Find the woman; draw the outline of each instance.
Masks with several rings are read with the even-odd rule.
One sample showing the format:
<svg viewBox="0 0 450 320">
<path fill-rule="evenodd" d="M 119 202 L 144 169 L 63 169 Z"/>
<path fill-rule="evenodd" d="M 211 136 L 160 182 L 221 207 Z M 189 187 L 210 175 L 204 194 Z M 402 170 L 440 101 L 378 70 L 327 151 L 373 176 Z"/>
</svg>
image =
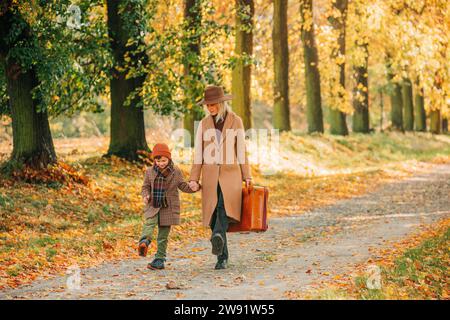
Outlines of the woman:
<svg viewBox="0 0 450 320">
<path fill-rule="evenodd" d="M 211 237 L 212 253 L 218 256 L 215 269 L 227 269 L 228 253 L 226 233 L 229 223 L 240 221 L 242 197 L 242 184 L 244 180 L 247 186 L 251 183 L 251 175 L 245 145 L 245 133 L 242 119 L 232 111 L 226 102 L 231 99 L 231 95 L 225 95 L 222 86 L 210 86 L 205 89 L 204 98 L 200 103 L 206 105 L 208 113 L 201 121 L 197 130 L 194 149 L 194 160 L 189 179 L 191 188 L 197 187 L 201 174 L 202 182 L 202 220 L 204 226 L 210 226 L 212 233 Z"/>
</svg>

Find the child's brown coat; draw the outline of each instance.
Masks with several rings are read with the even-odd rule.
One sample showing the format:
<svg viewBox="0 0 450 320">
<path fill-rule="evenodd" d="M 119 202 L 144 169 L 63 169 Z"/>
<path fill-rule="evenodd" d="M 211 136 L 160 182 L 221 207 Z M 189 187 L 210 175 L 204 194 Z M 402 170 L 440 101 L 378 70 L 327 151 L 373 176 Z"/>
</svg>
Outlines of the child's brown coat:
<svg viewBox="0 0 450 320">
<path fill-rule="evenodd" d="M 149 167 L 146 171 L 141 193 L 144 199 L 148 196 L 149 200 L 144 209 L 144 214 L 145 218 L 154 217 L 159 211 L 159 226 L 165 226 L 176 225 L 180 224 L 180 201 L 178 189 L 187 193 L 195 193 L 184 180 L 182 172 L 178 167 L 174 166 L 174 170 L 167 178 L 167 183 L 166 196 L 168 204 L 168 208 L 154 208 L 152 205 L 152 194 L 153 186 L 156 175 L 156 173 L 153 169 L 153 167 Z"/>
</svg>

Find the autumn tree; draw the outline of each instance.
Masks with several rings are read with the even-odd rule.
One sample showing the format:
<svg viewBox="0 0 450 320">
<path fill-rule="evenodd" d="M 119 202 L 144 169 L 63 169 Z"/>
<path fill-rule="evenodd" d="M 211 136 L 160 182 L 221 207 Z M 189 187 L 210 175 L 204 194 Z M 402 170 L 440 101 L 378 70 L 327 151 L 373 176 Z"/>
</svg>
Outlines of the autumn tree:
<svg viewBox="0 0 450 320">
<path fill-rule="evenodd" d="M 369 108 L 368 79 L 368 52 L 363 65 L 356 66 L 353 68 L 354 76 L 356 83 L 353 89 L 353 106 L 354 110 L 353 117 L 352 128 L 353 132 L 366 133 L 370 133 Z M 367 53 L 367 44 L 361 48 Z"/>
<path fill-rule="evenodd" d="M 352 3 L 354 7 L 354 19 L 358 20 L 352 23 L 354 31 L 356 37 L 353 44 L 354 48 L 354 58 L 352 68 L 354 83 L 352 99 L 353 99 L 352 103 L 354 111 L 353 114 L 352 128 L 353 132 L 365 133 L 369 133 L 370 129 L 369 114 L 369 73 L 368 69 L 369 65 L 369 41 L 367 32 L 368 26 L 367 16 L 368 18 L 367 6 L 359 0 Z"/>
<path fill-rule="evenodd" d="M 290 120 L 289 99 L 289 51 L 288 40 L 287 17 L 288 0 L 274 0 L 273 26 L 272 33 L 272 40 L 274 64 L 274 101 L 273 122 L 274 128 L 278 129 L 282 131 L 287 131 L 291 130 Z"/>
<path fill-rule="evenodd" d="M 442 130 L 442 114 L 444 110 L 448 112 L 448 104 L 447 100 L 450 95 L 445 86 L 450 77 L 447 70 L 444 66 L 446 59 L 447 50 L 448 44 L 448 39 L 438 41 L 439 49 L 437 53 L 439 58 L 441 58 L 440 62 L 444 64 L 440 68 L 436 70 L 434 78 L 434 86 L 430 90 L 431 99 L 434 103 L 429 112 L 430 122 L 430 132 L 436 134 L 440 134 Z"/>
<path fill-rule="evenodd" d="M 4 75 L 6 79 L 12 121 L 13 135 L 13 148 L 11 160 L 20 164 L 25 164 L 37 168 L 41 168 L 56 162 L 56 155 L 49 126 L 47 110 L 41 106 L 41 102 L 38 94 L 33 94 L 39 86 L 39 81 L 36 68 L 32 61 L 26 61 L 27 55 L 32 57 L 40 50 L 36 45 L 36 36 L 32 31 L 29 24 L 23 16 L 18 6 L 10 0 L 3 3 L 0 9 L 0 23 L 1 27 L 0 36 L 0 57 L 4 66 Z"/>
<path fill-rule="evenodd" d="M 42 168 L 57 161 L 49 125 L 48 117 L 65 113 L 70 114 L 78 110 L 99 111 L 99 105 L 96 99 L 103 90 L 105 82 L 102 78 L 102 66 L 108 63 L 107 51 L 102 45 L 102 36 L 105 30 L 102 26 L 101 15 L 90 15 L 102 5 L 95 1 L 79 1 L 79 6 L 74 6 L 69 0 L 57 1 L 35 2 L 23 1 L 3 1 L 0 10 L 0 56 L 3 74 L 0 78 L 0 87 L 5 89 L 0 91 L 0 100 L 8 104 L 8 109 L 0 108 L 0 112 L 9 114 L 12 118 L 13 136 L 13 150 L 10 164 L 28 165 L 35 168 Z M 90 22 L 86 21 L 89 16 Z"/>
<path fill-rule="evenodd" d="M 202 3 L 203 0 L 184 0 L 184 15 L 183 28 L 184 32 L 183 47 L 184 85 L 183 83 L 185 99 L 184 103 L 187 110 L 184 116 L 183 122 L 184 128 L 189 131 L 190 135 L 189 141 L 185 140 L 185 143 L 189 143 L 192 147 L 194 143 L 194 122 L 201 119 L 202 115 L 195 103 L 201 99 L 204 86 L 202 82 L 200 49 L 201 43 Z"/>
<path fill-rule="evenodd" d="M 328 18 L 333 28 L 337 34 L 337 43 L 336 47 L 332 49 L 331 56 L 331 62 L 338 65 L 338 75 L 337 80 L 334 74 L 332 76 L 331 91 L 332 101 L 332 105 L 330 107 L 330 133 L 337 135 L 348 135 L 348 130 L 346 122 L 346 114 L 341 110 L 340 105 L 346 103 L 344 98 L 346 94 L 345 83 L 345 43 L 346 41 L 345 36 L 346 20 L 348 4 L 348 0 L 337 0 L 333 2 L 333 8 L 332 13 L 329 18 Z"/>
<path fill-rule="evenodd" d="M 146 140 L 144 123 L 143 104 L 141 96 L 137 92 L 144 84 L 146 74 L 129 75 L 134 64 L 146 64 L 147 56 L 142 48 L 144 44 L 142 38 L 145 22 L 141 14 L 145 9 L 142 1 L 118 0 L 107 0 L 107 22 L 111 48 L 114 59 L 114 65 L 110 71 L 111 122 L 111 132 L 109 148 L 107 154 L 117 156 L 131 160 L 138 160 L 137 150 L 149 150 Z"/>
<path fill-rule="evenodd" d="M 250 91 L 251 85 L 251 76 L 253 45 L 253 32 L 254 4 L 253 0 L 235 0 L 236 17 L 235 18 L 235 59 L 232 71 L 232 88 L 233 98 L 232 103 L 234 111 L 242 118 L 244 125 L 246 129 L 253 127 Z"/>
<path fill-rule="evenodd" d="M 416 1 L 412 2 L 389 0 L 391 15 L 395 16 L 397 21 L 393 27 L 398 31 L 391 35 L 398 44 L 395 51 L 396 63 L 403 69 L 401 73 L 397 72 L 396 77 L 416 79 L 416 95 L 418 130 L 425 130 L 425 121 L 423 117 L 423 107 L 430 118 L 430 132 L 437 133 L 441 132 L 442 118 L 448 115 L 449 111 L 447 100 L 450 90 L 448 83 L 449 75 L 448 66 L 448 47 L 449 37 L 447 32 L 450 26 L 448 1 L 438 0 L 432 2 Z M 407 116 L 415 109 L 408 105 L 412 102 L 412 93 L 406 91 L 407 95 L 402 97 L 408 99 L 403 103 L 409 109 L 404 111 L 405 118 L 404 123 L 405 129 L 411 129 L 411 116 Z"/>
<path fill-rule="evenodd" d="M 447 1 L 437 0 L 431 5 L 424 5 L 423 8 L 425 20 L 427 27 L 428 38 L 434 42 L 432 48 L 426 48 L 433 53 L 428 62 L 427 66 L 429 74 L 424 80 L 428 82 L 425 86 L 425 96 L 427 100 L 426 106 L 430 119 L 430 132 L 437 134 L 441 133 L 443 129 L 444 119 L 450 118 L 450 106 L 449 102 L 450 96 L 450 69 L 448 68 L 449 54 L 449 47 L 450 37 L 448 31 L 450 27 L 450 9 Z"/>
<path fill-rule="evenodd" d="M 113 25 L 123 31 L 115 50 L 115 66 L 112 70 L 113 74 L 119 75 L 121 85 L 128 84 L 128 96 L 123 95 L 124 100 L 115 100 L 123 104 L 123 108 L 118 108 L 120 112 L 126 112 L 131 123 L 136 121 L 135 130 L 131 135 L 117 127 L 116 132 L 120 139 L 114 139 L 121 143 L 137 135 L 136 141 L 122 151 L 133 159 L 137 151 L 144 147 L 143 121 L 141 121 L 142 110 L 150 110 L 156 115 L 183 119 L 183 126 L 192 132 L 194 128 L 194 121 L 203 116 L 203 110 L 197 104 L 202 95 L 205 84 L 222 84 L 222 71 L 229 64 L 220 53 L 219 43 L 228 37 L 231 28 L 220 19 L 215 17 L 211 1 L 205 0 L 191 0 L 182 2 L 183 11 L 168 3 L 155 0 L 124 0 L 119 6 L 119 13 Z M 122 152 L 115 154 L 120 156 Z"/>
<path fill-rule="evenodd" d="M 300 7 L 301 29 L 301 40 L 303 45 L 303 49 L 305 70 L 305 81 L 307 106 L 306 111 L 308 127 L 308 133 L 318 132 L 322 134 L 324 130 L 323 123 L 323 119 L 321 95 L 320 75 L 318 68 L 318 57 L 317 48 L 315 40 L 314 25 L 313 19 L 312 0 L 300 0 Z"/>
<path fill-rule="evenodd" d="M 115 1 L 108 3 L 108 29 L 103 21 L 103 1 L 79 1 L 77 7 L 67 0 L 64 1 L 49 1 L 40 3 L 20 2 L 15 5 L 8 5 L 4 12 L 15 14 L 11 28 L 2 28 L 5 32 L 10 30 L 14 36 L 7 38 L 4 48 L 9 51 L 8 58 L 13 56 L 16 61 L 9 59 L 7 68 L 16 71 L 6 73 L 10 79 L 9 101 L 13 104 L 21 96 L 20 111 L 16 113 L 16 108 L 11 106 L 11 115 L 18 121 L 13 121 L 15 148 L 12 158 L 24 162 L 30 162 L 34 166 L 43 166 L 56 161 L 47 118 L 49 114 L 56 115 L 63 113 L 70 114 L 78 110 L 95 111 L 103 111 L 96 98 L 107 91 L 105 70 L 112 69 L 111 73 L 110 89 L 112 105 L 110 154 L 115 154 L 131 159 L 136 159 L 135 150 L 146 149 L 142 112 L 139 97 L 130 95 L 145 76 L 132 76 L 127 72 L 130 65 L 145 63 L 145 55 L 136 53 L 139 41 L 133 42 L 127 33 L 142 37 L 142 33 L 135 26 L 140 21 L 135 13 L 142 11 L 130 9 L 138 2 L 125 1 L 121 3 Z M 104 35 L 109 31 L 112 49 L 116 63 L 115 68 L 111 68 L 111 63 L 107 39 Z M 131 63 L 126 68 L 123 62 L 128 59 Z M 3 18 L 8 19 L 6 14 Z"/>
<path fill-rule="evenodd" d="M 430 92 L 429 92 L 431 100 L 434 104 L 430 108 L 429 112 L 430 124 L 430 132 L 434 134 L 440 134 L 442 130 L 442 112 L 445 107 L 448 107 L 446 99 L 447 99 L 447 95 L 446 91 L 444 87 L 444 81 L 447 77 L 447 71 L 443 67 L 435 71 L 434 84 L 430 89 Z M 445 58 L 446 48 L 446 43 L 441 43 L 439 55 Z"/>
</svg>

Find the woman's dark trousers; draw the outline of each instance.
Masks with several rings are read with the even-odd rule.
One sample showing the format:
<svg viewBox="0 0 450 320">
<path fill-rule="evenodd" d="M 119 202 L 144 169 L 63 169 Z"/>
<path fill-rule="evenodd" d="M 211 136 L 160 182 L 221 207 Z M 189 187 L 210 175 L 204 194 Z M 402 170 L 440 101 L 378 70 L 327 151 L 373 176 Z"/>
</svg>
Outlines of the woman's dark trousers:
<svg viewBox="0 0 450 320">
<path fill-rule="evenodd" d="M 228 252 L 227 243 L 226 232 L 228 228 L 229 222 L 228 218 L 226 214 L 223 196 L 223 194 L 219 183 L 217 189 L 218 202 L 212 216 L 210 225 L 212 232 L 212 236 L 217 233 L 221 235 L 224 240 L 224 245 L 222 254 L 218 256 L 218 261 L 220 262 L 228 259 Z"/>
</svg>

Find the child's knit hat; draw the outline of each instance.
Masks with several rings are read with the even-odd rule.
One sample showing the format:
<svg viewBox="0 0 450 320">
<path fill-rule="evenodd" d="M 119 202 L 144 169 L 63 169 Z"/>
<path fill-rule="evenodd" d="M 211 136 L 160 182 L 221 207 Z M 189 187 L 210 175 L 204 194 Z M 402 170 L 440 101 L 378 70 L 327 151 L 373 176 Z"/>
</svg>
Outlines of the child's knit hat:
<svg viewBox="0 0 450 320">
<path fill-rule="evenodd" d="M 154 158 L 158 156 L 163 156 L 169 158 L 167 159 L 171 159 L 171 153 L 167 144 L 163 143 L 157 143 L 153 148 L 152 153 L 152 157 Z"/>
</svg>

